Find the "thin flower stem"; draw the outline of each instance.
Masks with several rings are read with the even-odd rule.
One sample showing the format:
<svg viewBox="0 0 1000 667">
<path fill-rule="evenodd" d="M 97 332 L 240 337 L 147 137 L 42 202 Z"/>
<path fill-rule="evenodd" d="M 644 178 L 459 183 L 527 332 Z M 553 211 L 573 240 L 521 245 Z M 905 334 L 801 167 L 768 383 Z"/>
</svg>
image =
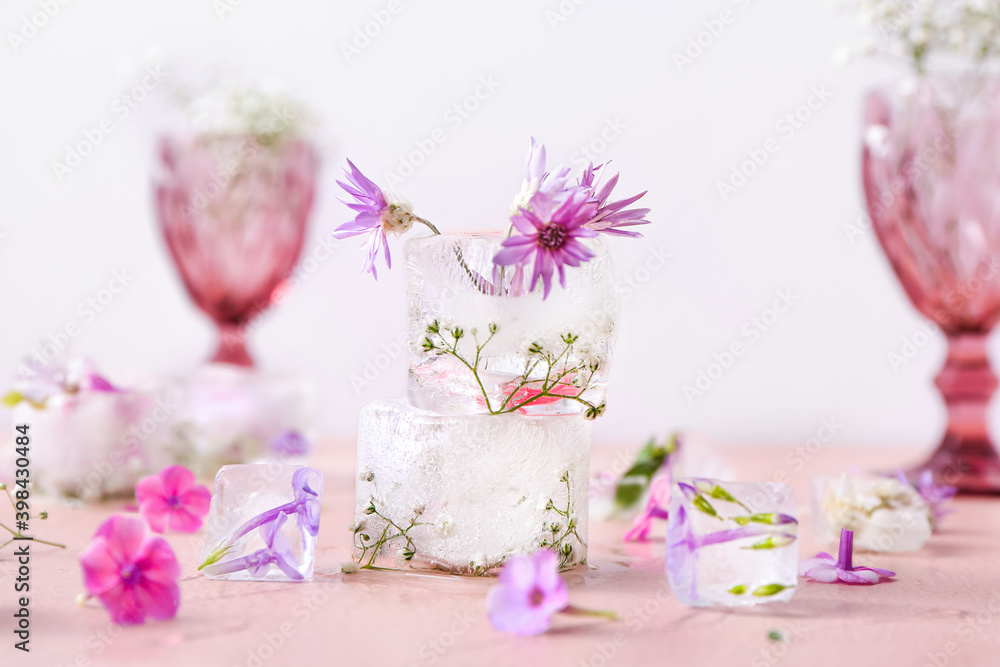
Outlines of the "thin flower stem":
<svg viewBox="0 0 1000 667">
<path fill-rule="evenodd" d="M 567 605 L 560 613 L 577 616 L 594 617 L 598 617 L 613 621 L 620 620 L 617 612 L 609 610 L 594 610 L 578 607 L 571 605 Z"/>
<path fill-rule="evenodd" d="M 414 216 L 414 218 L 416 221 L 421 223 L 428 227 L 435 235 L 441 235 L 441 233 L 435 225 L 429 221 L 420 217 Z"/>
<path fill-rule="evenodd" d="M 32 541 L 52 546 L 65 549 L 67 546 L 60 544 L 43 540 L 36 538 L 32 538 Z"/>
<path fill-rule="evenodd" d="M 13 535 L 18 536 L 19 534 L 1 522 L 0 521 L 0 526 L 9 532 Z"/>
</svg>

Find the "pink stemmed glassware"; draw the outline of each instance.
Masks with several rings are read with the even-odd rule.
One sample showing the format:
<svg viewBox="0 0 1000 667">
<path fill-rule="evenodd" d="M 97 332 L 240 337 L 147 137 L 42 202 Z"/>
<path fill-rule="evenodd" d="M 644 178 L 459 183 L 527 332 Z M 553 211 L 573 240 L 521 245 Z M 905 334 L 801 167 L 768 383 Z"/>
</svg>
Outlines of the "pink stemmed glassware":
<svg viewBox="0 0 1000 667">
<path fill-rule="evenodd" d="M 220 343 L 211 361 L 250 367 L 254 366 L 245 344 L 246 326 L 278 298 L 299 257 L 314 196 L 318 160 L 309 142 L 293 137 L 208 133 L 188 135 L 169 135 L 162 138 L 159 147 L 159 172 L 155 184 L 155 202 L 159 223 L 172 258 L 193 301 L 220 329 Z"/>
<path fill-rule="evenodd" d="M 1000 458 L 987 429 L 987 408 L 998 383 L 987 356 L 988 335 L 1000 317 L 1000 152 L 1000 80 L 958 76 L 911 80 L 871 92 L 867 99 L 864 130 L 863 181 L 869 211 L 878 240 L 910 300 L 922 314 L 937 323 L 949 341 L 947 359 L 935 382 L 947 405 L 948 421 L 942 443 L 925 463 L 910 473 L 914 478 L 923 470 L 932 470 L 937 481 L 953 485 L 966 493 L 1000 493 Z"/>
</svg>

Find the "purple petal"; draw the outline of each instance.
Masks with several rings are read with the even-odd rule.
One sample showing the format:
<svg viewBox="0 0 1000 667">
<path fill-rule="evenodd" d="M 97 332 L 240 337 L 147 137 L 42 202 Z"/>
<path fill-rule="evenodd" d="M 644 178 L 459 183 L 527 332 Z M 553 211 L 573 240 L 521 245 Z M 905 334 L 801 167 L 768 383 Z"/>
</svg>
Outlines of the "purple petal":
<svg viewBox="0 0 1000 667">
<path fill-rule="evenodd" d="M 503 266 L 516 264 L 524 262 L 535 250 L 534 246 L 528 245 L 523 246 L 511 247 L 501 249 L 494 257 L 494 263 Z"/>
</svg>

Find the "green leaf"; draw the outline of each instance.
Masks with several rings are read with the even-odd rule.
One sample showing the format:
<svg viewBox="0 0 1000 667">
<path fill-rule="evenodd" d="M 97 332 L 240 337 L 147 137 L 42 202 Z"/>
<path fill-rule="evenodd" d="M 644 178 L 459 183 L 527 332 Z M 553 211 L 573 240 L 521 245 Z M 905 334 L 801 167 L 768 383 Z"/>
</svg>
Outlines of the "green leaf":
<svg viewBox="0 0 1000 667">
<path fill-rule="evenodd" d="M 626 483 L 624 482 L 618 484 L 615 493 L 615 502 L 617 507 L 621 509 L 627 509 L 638 503 L 649 480 L 646 480 L 641 483 L 635 482 Z"/>
<path fill-rule="evenodd" d="M 226 556 L 234 547 L 228 544 L 228 541 L 224 540 L 210 553 L 206 559 L 197 569 L 200 571 L 204 568 L 217 562 Z"/>
<path fill-rule="evenodd" d="M 713 506 L 702 496 L 698 495 L 693 501 L 693 505 L 702 512 L 714 517 L 721 518 Z"/>
<path fill-rule="evenodd" d="M 772 525 L 777 524 L 776 520 L 779 515 L 776 513 L 759 513 L 748 516 L 741 516 L 732 518 L 740 525 L 744 526 L 751 522 Z"/>
<path fill-rule="evenodd" d="M 792 588 L 794 587 L 778 584 L 770 584 L 757 587 L 752 593 L 752 595 L 761 597 L 774 595 L 779 593 L 787 588 Z"/>
<path fill-rule="evenodd" d="M 795 537 L 784 535 L 776 535 L 767 538 L 748 547 L 744 547 L 744 549 L 760 550 L 778 548 L 783 547 L 795 542 Z"/>
<path fill-rule="evenodd" d="M 736 595 L 741 595 L 746 592 L 748 586 L 744 585 L 737 585 L 727 591 L 730 593 Z"/>
<path fill-rule="evenodd" d="M 616 507 L 620 510 L 626 510 L 638 503 L 655 474 L 664 464 L 667 458 L 676 448 L 676 437 L 672 436 L 666 445 L 657 445 L 655 438 L 651 438 L 636 456 L 630 468 L 625 472 L 616 488 L 615 499 Z"/>
</svg>

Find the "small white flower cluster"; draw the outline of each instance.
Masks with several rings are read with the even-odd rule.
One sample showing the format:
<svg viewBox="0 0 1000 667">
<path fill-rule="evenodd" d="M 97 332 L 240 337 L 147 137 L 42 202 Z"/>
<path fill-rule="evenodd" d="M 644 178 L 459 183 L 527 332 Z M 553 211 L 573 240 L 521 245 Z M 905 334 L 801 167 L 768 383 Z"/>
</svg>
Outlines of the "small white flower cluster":
<svg viewBox="0 0 1000 667">
<path fill-rule="evenodd" d="M 844 475 L 840 477 L 814 477 L 813 501 L 814 521 L 818 541 L 828 544 L 836 543 L 842 527 L 855 532 L 854 544 L 857 549 L 873 551 L 916 551 L 922 547 L 931 534 L 930 513 L 925 501 L 913 487 L 894 478 L 875 478 L 853 475 Z"/>
<path fill-rule="evenodd" d="M 930 57 L 950 59 L 959 65 L 970 66 L 982 63 L 1000 53 L 1000 5 L 994 0 L 848 0 L 857 9 L 861 23 L 873 33 L 871 40 L 855 51 L 865 55 L 879 53 L 902 58 L 911 62 L 918 72 L 926 72 Z"/>
<path fill-rule="evenodd" d="M 309 111 L 274 82 L 249 83 L 244 81 L 221 81 L 199 95 L 181 94 L 182 99 L 187 97 L 187 113 L 194 130 L 201 134 L 248 134 L 272 136 L 298 134 L 309 121 Z"/>
</svg>

